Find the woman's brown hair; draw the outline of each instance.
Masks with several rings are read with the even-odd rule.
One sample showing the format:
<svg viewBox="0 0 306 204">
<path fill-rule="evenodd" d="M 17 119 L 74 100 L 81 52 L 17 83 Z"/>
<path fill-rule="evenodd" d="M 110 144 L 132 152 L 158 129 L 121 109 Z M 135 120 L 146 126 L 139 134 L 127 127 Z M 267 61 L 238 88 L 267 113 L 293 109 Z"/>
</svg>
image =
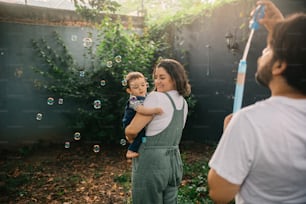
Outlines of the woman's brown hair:
<svg viewBox="0 0 306 204">
<path fill-rule="evenodd" d="M 190 86 L 188 77 L 184 67 L 181 63 L 173 59 L 162 59 L 156 66 L 153 71 L 153 76 L 154 76 L 156 68 L 164 68 L 171 78 L 175 83 L 176 89 L 180 95 L 184 96 L 185 97 L 189 96 L 191 92 L 191 86 Z"/>
</svg>

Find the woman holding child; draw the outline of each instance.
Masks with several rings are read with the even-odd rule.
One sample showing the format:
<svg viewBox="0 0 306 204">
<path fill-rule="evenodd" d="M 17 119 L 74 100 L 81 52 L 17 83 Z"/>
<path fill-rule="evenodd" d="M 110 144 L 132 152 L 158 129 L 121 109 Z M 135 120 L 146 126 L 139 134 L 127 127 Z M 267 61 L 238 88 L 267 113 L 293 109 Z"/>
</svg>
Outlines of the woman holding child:
<svg viewBox="0 0 306 204">
<path fill-rule="evenodd" d="M 144 115 L 137 113 L 125 130 L 126 137 L 131 143 L 135 136 L 146 126 L 146 142 L 141 144 L 138 158 L 133 158 L 132 177 L 132 198 L 134 204 L 171 204 L 177 203 L 178 187 L 181 181 L 183 172 L 183 166 L 179 149 L 179 145 L 183 129 L 186 121 L 188 110 L 187 101 L 183 98 L 190 94 L 191 89 L 185 69 L 178 61 L 171 59 L 162 59 L 153 70 L 155 90 L 148 95 L 144 102 L 144 107 L 161 107 L 164 114 L 156 115 Z"/>
</svg>

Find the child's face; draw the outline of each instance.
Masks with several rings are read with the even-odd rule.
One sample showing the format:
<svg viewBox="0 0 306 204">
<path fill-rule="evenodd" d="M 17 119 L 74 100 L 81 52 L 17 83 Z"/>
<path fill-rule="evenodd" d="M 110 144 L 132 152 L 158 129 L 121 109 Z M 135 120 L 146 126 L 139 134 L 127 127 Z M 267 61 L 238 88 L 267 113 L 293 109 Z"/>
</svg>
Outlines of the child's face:
<svg viewBox="0 0 306 204">
<path fill-rule="evenodd" d="M 127 88 L 127 92 L 132 95 L 139 96 L 146 96 L 147 92 L 147 87 L 146 80 L 143 78 L 139 78 L 135 79 L 131 81 L 130 80 L 129 88 Z"/>
</svg>

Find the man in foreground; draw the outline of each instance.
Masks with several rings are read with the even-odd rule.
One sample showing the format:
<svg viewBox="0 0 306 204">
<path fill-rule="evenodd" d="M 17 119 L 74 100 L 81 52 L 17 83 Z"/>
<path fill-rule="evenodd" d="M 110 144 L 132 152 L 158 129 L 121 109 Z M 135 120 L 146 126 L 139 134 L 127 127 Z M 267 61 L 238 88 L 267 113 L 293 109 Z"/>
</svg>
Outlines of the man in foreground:
<svg viewBox="0 0 306 204">
<path fill-rule="evenodd" d="M 306 203 L 306 74 L 306 14 L 301 13 L 292 15 L 285 19 L 273 3 L 266 0 L 257 2 L 265 5 L 265 17 L 260 21 L 269 31 L 267 45 L 258 61 L 258 66 L 256 74 L 256 81 L 270 89 L 272 97 L 249 106 L 224 119 L 224 132 L 215 152 L 209 163 L 211 168 L 208 175 L 208 183 L 210 191 L 210 197 L 217 203 L 228 203 L 235 197 L 235 204 L 247 203 L 252 204 L 277 204 L 294 203 L 299 204 Z"/>
</svg>

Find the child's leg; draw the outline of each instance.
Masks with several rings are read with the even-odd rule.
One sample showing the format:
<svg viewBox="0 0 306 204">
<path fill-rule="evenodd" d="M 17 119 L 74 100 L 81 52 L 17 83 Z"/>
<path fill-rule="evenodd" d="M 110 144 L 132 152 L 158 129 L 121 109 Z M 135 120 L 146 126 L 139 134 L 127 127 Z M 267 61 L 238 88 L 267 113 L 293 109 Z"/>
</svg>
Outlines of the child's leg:
<svg viewBox="0 0 306 204">
<path fill-rule="evenodd" d="M 128 150 L 126 154 L 126 157 L 129 159 L 138 157 L 140 155 L 138 153 L 130 150 Z"/>
<path fill-rule="evenodd" d="M 139 133 L 135 139 L 134 139 L 133 143 L 130 144 L 128 148 L 128 150 L 126 154 L 126 157 L 129 158 L 134 158 L 139 156 L 138 152 L 137 154 L 140 145 L 142 141 L 142 135 L 140 134 Z"/>
<path fill-rule="evenodd" d="M 128 150 L 130 150 L 134 152 L 138 152 L 139 147 L 142 141 L 142 137 L 138 135 L 130 145 L 129 144 Z"/>
</svg>

